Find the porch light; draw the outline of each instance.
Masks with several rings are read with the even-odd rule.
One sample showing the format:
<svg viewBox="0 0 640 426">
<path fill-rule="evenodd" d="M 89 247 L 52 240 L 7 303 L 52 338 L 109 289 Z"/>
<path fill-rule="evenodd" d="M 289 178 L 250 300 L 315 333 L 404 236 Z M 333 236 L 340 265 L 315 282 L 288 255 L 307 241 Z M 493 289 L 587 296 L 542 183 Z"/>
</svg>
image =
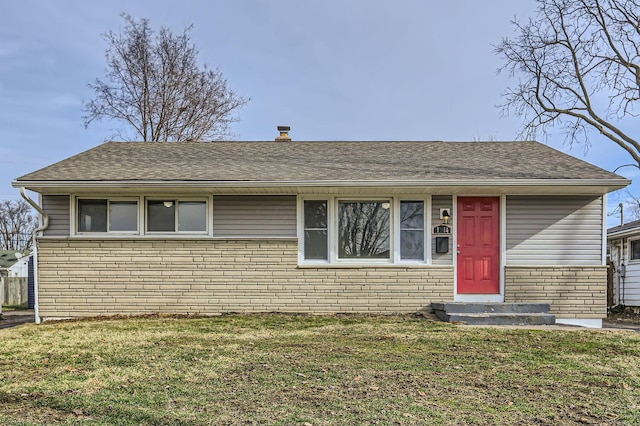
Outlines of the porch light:
<svg viewBox="0 0 640 426">
<path fill-rule="evenodd" d="M 388 202 L 383 202 L 381 206 L 384 210 L 386 210 L 390 208 L 390 203 Z"/>
<path fill-rule="evenodd" d="M 442 214 L 443 225 L 444 224 L 446 225 L 449 224 L 450 216 L 450 214 L 448 210 L 444 210 Z"/>
<path fill-rule="evenodd" d="M 164 207 L 169 208 L 173 206 L 173 201 L 164 201 L 163 203 Z"/>
</svg>

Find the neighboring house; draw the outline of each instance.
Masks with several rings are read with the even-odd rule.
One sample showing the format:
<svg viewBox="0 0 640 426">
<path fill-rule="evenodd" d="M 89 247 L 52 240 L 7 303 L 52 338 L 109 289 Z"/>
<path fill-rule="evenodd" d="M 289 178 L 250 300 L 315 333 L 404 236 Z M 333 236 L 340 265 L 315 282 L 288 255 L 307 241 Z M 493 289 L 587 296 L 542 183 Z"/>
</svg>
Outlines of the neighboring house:
<svg viewBox="0 0 640 426">
<path fill-rule="evenodd" d="M 28 298 L 29 263 L 33 255 L 30 250 L 0 250 L 0 304 L 15 305 L 23 304 L 29 302 Z M 0 315 L 2 312 L 0 305 Z"/>
<path fill-rule="evenodd" d="M 613 268 L 613 305 L 640 306 L 640 220 L 636 220 L 619 226 L 608 229 L 607 233 L 608 247 L 608 251 Z"/>
<path fill-rule="evenodd" d="M 10 250 L 0 250 L 0 277 L 28 277 L 28 264 L 31 257 L 31 252 L 28 250 L 24 251 Z"/>
<path fill-rule="evenodd" d="M 275 142 L 108 143 L 16 179 L 13 186 L 37 192 L 49 223 L 37 240 L 39 293 L 38 318 L 167 312 L 212 314 L 226 312 L 413 312 L 443 301 L 549 302 L 558 322 L 599 327 L 606 314 L 605 194 L 628 185 L 630 181 L 536 142 L 293 142 L 284 131 Z"/>
</svg>

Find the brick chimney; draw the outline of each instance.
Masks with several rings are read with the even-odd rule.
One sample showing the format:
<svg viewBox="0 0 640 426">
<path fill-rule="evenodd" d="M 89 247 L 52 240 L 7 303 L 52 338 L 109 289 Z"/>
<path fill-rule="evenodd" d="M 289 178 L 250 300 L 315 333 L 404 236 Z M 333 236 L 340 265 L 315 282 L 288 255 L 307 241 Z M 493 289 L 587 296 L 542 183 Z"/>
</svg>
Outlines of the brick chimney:
<svg viewBox="0 0 640 426">
<path fill-rule="evenodd" d="M 279 141 L 284 142 L 291 141 L 291 138 L 288 133 L 290 130 L 290 126 L 277 126 L 277 130 L 281 133 L 280 134 L 279 136 L 275 138 L 275 141 Z"/>
</svg>

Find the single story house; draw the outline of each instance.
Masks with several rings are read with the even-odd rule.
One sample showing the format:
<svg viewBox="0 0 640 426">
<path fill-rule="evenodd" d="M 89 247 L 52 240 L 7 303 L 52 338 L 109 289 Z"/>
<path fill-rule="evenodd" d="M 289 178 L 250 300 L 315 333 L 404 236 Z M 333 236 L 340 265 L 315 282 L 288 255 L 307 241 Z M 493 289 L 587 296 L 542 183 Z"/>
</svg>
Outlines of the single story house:
<svg viewBox="0 0 640 426">
<path fill-rule="evenodd" d="M 636 220 L 616 227 L 609 228 L 607 232 L 608 250 L 610 262 L 613 266 L 613 305 L 640 306 L 640 220 Z"/>
<path fill-rule="evenodd" d="M 21 177 L 13 182 L 27 200 L 25 189 L 39 193 L 38 204 L 43 220 L 37 243 L 37 319 L 160 312 L 213 314 L 227 312 L 415 312 L 437 301 L 548 302 L 558 322 L 598 327 L 606 314 L 606 193 L 629 185 L 628 180 L 536 142 L 299 142 L 289 139 L 286 128 L 274 142 L 191 142 L 169 143 L 110 142 Z"/>
<path fill-rule="evenodd" d="M 32 255 L 30 250 L 0 250 L 0 277 L 22 277 L 26 278 L 29 276 L 28 267 L 29 260 Z"/>
<path fill-rule="evenodd" d="M 30 270 L 29 265 L 33 255 L 30 250 L 0 250 L 0 317 L 2 313 L 1 305 L 20 305 L 29 301 L 29 289 L 28 285 L 30 277 Z"/>
</svg>

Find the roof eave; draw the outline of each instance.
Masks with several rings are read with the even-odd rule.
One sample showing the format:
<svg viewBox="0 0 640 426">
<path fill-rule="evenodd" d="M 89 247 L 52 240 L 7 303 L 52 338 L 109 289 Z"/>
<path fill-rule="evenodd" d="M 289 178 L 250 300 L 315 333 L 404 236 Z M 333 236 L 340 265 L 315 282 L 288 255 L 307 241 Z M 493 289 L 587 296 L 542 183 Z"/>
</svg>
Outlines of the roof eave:
<svg viewBox="0 0 640 426">
<path fill-rule="evenodd" d="M 174 188 L 178 187 L 201 188 L 270 188 L 323 187 L 469 187 L 596 187 L 608 192 L 626 187 L 632 182 L 627 179 L 481 179 L 465 180 L 383 180 L 379 181 L 369 180 L 301 180 L 279 181 L 235 181 L 153 180 L 110 180 L 88 181 L 50 180 L 20 180 L 12 182 L 12 186 L 16 188 L 22 187 L 38 192 L 42 189 L 53 188 L 80 188 L 84 189 L 131 188 L 147 187 L 152 188 Z"/>
<path fill-rule="evenodd" d="M 71 186 L 76 187 L 80 186 L 93 187 L 110 187 L 127 185 L 146 186 L 173 186 L 217 187 L 276 186 L 422 186 L 577 186 L 617 186 L 621 188 L 632 183 L 627 179 L 473 179 L 469 180 L 383 180 L 379 181 L 369 180 L 301 180 L 279 181 L 213 181 L 191 180 L 101 180 L 97 181 L 63 180 L 46 180 L 14 181 L 11 185 L 16 188 L 33 186 L 50 187 Z"/>
<path fill-rule="evenodd" d="M 640 234 L 640 226 L 637 227 L 621 231 L 619 231 L 611 233 L 607 232 L 607 239 L 618 239 Z"/>
</svg>

